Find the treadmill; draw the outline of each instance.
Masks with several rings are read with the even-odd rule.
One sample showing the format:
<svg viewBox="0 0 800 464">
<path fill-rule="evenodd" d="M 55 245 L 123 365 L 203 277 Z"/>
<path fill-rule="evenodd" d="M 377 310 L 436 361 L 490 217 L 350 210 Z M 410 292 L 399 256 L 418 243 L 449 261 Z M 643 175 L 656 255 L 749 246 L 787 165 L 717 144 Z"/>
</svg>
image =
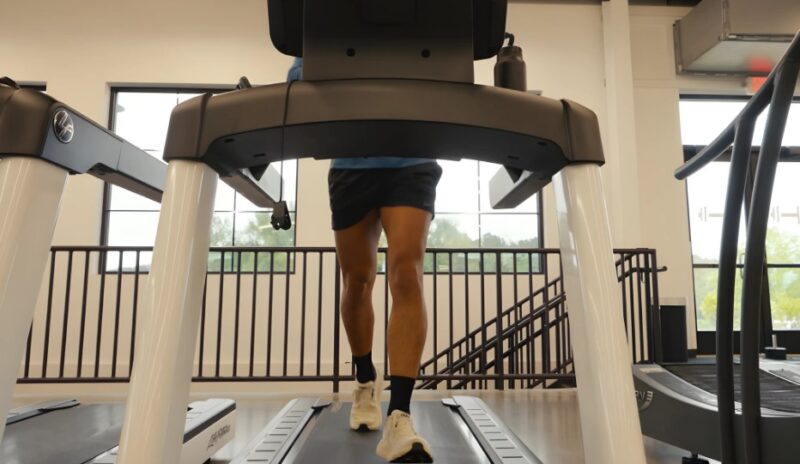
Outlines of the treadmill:
<svg viewBox="0 0 800 464">
<path fill-rule="evenodd" d="M 124 410 L 121 405 L 80 405 L 75 400 L 53 401 L 8 412 L 48 255 L 67 175 L 87 173 L 156 201 L 161 201 L 167 171 L 165 164 L 127 142 L 66 105 L 41 92 L 20 88 L 11 78 L 0 78 L 0 214 L 4 221 L 0 233 L 0 298 L 0 373 L 0 411 L 7 417 L 0 425 L 0 463 L 42 463 L 77 464 L 114 462 Z M 235 403 L 230 400 L 210 400 L 193 404 L 182 415 L 185 464 L 205 462 L 217 450 L 231 439 L 235 416 Z"/>
<path fill-rule="evenodd" d="M 785 56 L 736 119 L 711 143 L 676 171 L 676 178 L 684 179 L 719 157 L 733 145 L 722 231 L 718 287 L 716 360 L 712 363 L 700 362 L 676 365 L 638 365 L 633 368 L 643 434 L 690 451 L 693 455 L 684 459 L 684 463 L 694 464 L 707 462 L 700 455 L 720 460 L 725 464 L 779 464 L 797 462 L 800 455 L 800 374 L 792 363 L 762 359 L 760 330 L 762 287 L 765 265 L 765 243 L 771 196 L 789 111 L 800 72 L 800 33 L 792 42 Z M 747 212 L 747 235 L 742 293 L 741 358 L 734 363 L 733 320 L 738 234 L 743 201 Z M 769 105 L 768 118 L 756 168 L 750 168 L 753 133 L 757 118 Z M 747 176 L 753 178 L 753 194 L 745 199 Z"/>
<path fill-rule="evenodd" d="M 570 297 L 570 319 L 579 386 L 578 393 L 585 452 L 598 464 L 643 464 L 645 458 L 623 322 L 611 308 L 621 307 L 617 283 L 600 169 L 604 159 L 597 116 L 589 109 L 569 100 L 554 100 L 525 92 L 520 48 L 504 46 L 507 0 L 268 0 L 270 39 L 282 54 L 303 57 L 303 81 L 244 88 L 217 95 L 205 94 L 180 104 L 172 112 L 164 154 L 170 173 L 165 189 L 150 277 L 153 290 L 144 304 L 159 309 L 140 334 L 119 455 L 119 464 L 170 463 L 179 457 L 179 405 L 189 396 L 190 370 L 199 323 L 208 234 L 216 176 L 243 169 L 257 176 L 267 165 L 286 159 L 313 157 L 322 159 L 372 155 L 445 159 L 475 159 L 501 165 L 489 189 L 494 207 L 513 207 L 554 181 L 566 290 Z M 376 462 L 374 444 L 378 434 L 356 434 L 343 427 L 350 403 L 327 404 L 311 397 L 291 401 L 239 463 L 307 462 L 336 464 Z M 436 462 L 540 463 L 481 400 L 457 396 L 445 402 L 412 403 L 416 426 L 431 441 Z M 495 87 L 474 84 L 474 60 L 498 58 Z"/>
<path fill-rule="evenodd" d="M 318 464 L 323 456 L 332 463 L 381 464 L 386 462 L 374 453 L 381 436 L 381 432 L 357 433 L 346 427 L 352 402 L 333 403 L 316 398 L 298 398 L 288 403 L 242 454 L 234 458 L 232 463 L 243 464 L 265 463 Z M 436 438 L 430 441 L 435 463 L 468 464 L 538 464 L 542 463 L 481 399 L 473 397 L 456 396 L 440 401 L 415 401 L 411 407 L 418 432 L 423 436 Z M 384 413 L 389 404 L 383 403 Z"/>
<path fill-rule="evenodd" d="M 23 407 L 11 411 L 7 417 L 5 437 L 0 445 L 0 461 L 4 464 L 114 464 L 116 460 L 124 409 L 123 404 L 101 404 L 81 405 L 75 400 L 55 400 Z M 210 399 L 191 403 L 187 410 L 180 464 L 198 464 L 207 462 L 211 457 L 231 440 L 235 432 L 236 406 L 232 399 Z"/>
</svg>

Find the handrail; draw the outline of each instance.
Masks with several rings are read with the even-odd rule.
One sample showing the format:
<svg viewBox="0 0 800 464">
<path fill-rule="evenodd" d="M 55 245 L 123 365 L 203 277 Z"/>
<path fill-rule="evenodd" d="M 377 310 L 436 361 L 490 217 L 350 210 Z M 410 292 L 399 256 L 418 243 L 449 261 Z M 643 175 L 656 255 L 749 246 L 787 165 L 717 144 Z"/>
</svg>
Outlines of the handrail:
<svg viewBox="0 0 800 464">
<path fill-rule="evenodd" d="M 516 332 L 528 325 L 534 320 L 543 316 L 545 312 L 554 308 L 565 301 L 564 295 L 559 295 L 544 303 L 532 312 L 517 321 L 511 326 L 506 326 L 500 336 L 503 341 L 508 338 Z M 469 351 L 463 356 L 451 365 L 442 370 L 437 372 L 437 374 L 443 374 L 456 372 L 465 367 L 468 363 L 477 359 L 482 355 L 487 353 L 496 347 L 497 334 L 495 334 L 478 350 Z M 491 359 L 484 367 L 489 368 L 495 365 L 495 360 Z M 507 350 L 502 356 L 502 360 L 509 354 L 511 350 Z M 424 383 L 421 388 L 429 388 Z M 541 328 L 536 332 L 541 332 L 545 328 Z M 556 322 L 552 320 L 551 325 Z"/>
<path fill-rule="evenodd" d="M 433 364 L 440 359 L 446 357 L 449 352 L 481 334 L 485 328 L 494 327 L 497 321 L 497 316 L 489 320 L 482 326 L 475 329 L 468 334 L 458 340 L 454 341 L 452 345 L 436 354 L 427 361 L 421 364 L 420 368 L 424 369 Z M 533 293 L 520 300 L 501 312 L 500 318 L 507 317 L 515 310 L 542 294 L 547 289 L 554 286 L 562 280 L 560 276 L 546 285 L 540 288 Z M 558 297 L 559 295 L 554 296 L 554 298 Z"/>
<path fill-rule="evenodd" d="M 458 340 L 454 341 L 452 345 L 436 354 L 420 365 L 420 369 L 425 369 L 435 364 L 441 359 L 445 358 L 456 349 L 483 333 L 486 328 L 494 327 L 497 321 L 497 316 L 496 316 Z M 545 290 L 555 286 L 561 281 L 561 276 L 554 279 L 536 291 L 502 311 L 499 317 L 504 318 L 509 316 L 512 312 L 545 292 Z M 620 283 L 634 274 L 648 273 L 653 272 L 651 269 L 643 267 L 632 267 L 625 270 L 622 274 L 617 276 Z M 486 352 L 494 346 L 496 335 L 487 340 L 481 349 Z M 631 261 L 632 254 L 626 254 L 615 262 L 615 266 L 620 266 L 626 261 Z M 532 312 L 538 314 L 541 309 L 549 303 L 545 302 Z M 552 297 L 550 301 L 560 300 L 563 295 L 557 294 Z M 668 269 L 664 266 L 655 270 L 655 272 L 664 272 Z"/>
</svg>

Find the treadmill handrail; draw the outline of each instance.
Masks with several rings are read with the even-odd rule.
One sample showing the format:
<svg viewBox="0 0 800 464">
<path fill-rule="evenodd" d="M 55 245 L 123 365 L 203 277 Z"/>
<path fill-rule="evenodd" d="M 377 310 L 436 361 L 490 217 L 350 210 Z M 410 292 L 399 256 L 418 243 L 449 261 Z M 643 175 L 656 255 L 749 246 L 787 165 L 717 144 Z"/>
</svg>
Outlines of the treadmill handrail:
<svg viewBox="0 0 800 464">
<path fill-rule="evenodd" d="M 166 177 L 166 164 L 128 142 L 67 105 L 39 91 L 0 85 L 0 158 L 11 157 L 36 157 L 60 167 L 72 174 L 90 174 L 155 201 L 161 201 Z"/>
</svg>

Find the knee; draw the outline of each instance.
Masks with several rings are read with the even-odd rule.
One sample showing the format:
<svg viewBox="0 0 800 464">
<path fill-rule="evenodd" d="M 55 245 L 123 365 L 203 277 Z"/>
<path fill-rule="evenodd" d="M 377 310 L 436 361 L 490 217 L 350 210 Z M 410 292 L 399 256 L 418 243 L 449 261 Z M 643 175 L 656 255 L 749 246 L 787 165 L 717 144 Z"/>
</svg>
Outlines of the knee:
<svg viewBox="0 0 800 464">
<path fill-rule="evenodd" d="M 348 273 L 343 276 L 343 289 L 346 296 L 359 298 L 365 297 L 371 294 L 375 279 L 374 274 L 366 273 Z"/>
<path fill-rule="evenodd" d="M 423 291 L 423 276 L 422 263 L 411 260 L 403 260 L 393 264 L 389 270 L 389 285 L 394 299 L 421 299 Z"/>
</svg>

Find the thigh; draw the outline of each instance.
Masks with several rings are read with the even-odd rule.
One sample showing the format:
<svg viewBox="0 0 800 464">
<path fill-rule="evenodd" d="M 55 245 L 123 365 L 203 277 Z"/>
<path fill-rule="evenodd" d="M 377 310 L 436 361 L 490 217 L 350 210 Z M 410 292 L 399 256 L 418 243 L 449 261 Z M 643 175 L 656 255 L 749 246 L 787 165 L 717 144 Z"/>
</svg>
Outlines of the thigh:
<svg viewBox="0 0 800 464">
<path fill-rule="evenodd" d="M 390 272 L 396 265 L 414 263 L 421 266 L 424 257 L 432 214 L 425 210 L 419 208 L 406 206 L 397 206 L 380 208 L 380 220 L 386 233 L 388 245 L 388 265 Z"/>
<path fill-rule="evenodd" d="M 377 248 L 381 230 L 381 225 L 377 210 L 371 210 L 358 223 L 344 229 L 334 231 L 337 254 L 343 274 L 347 278 L 352 277 L 361 280 L 368 280 L 375 276 L 376 270 Z"/>
</svg>

